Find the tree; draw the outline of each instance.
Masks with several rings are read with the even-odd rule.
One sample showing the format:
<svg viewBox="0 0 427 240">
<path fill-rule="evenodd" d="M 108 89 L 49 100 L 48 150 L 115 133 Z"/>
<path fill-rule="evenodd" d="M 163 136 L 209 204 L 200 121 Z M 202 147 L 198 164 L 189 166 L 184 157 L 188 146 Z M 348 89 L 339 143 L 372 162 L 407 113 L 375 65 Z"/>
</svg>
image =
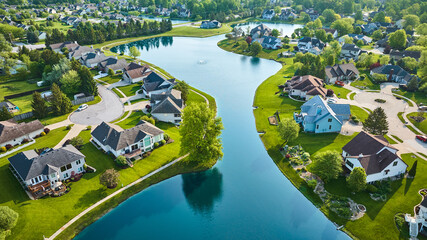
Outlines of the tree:
<svg viewBox="0 0 427 240">
<path fill-rule="evenodd" d="M 184 103 L 186 103 L 188 98 L 189 90 L 190 86 L 184 81 L 182 81 L 178 82 L 175 86 L 174 89 L 181 91 L 181 98 L 183 99 Z"/>
<path fill-rule="evenodd" d="M 48 113 L 48 109 L 47 102 L 44 100 L 39 92 L 34 92 L 32 97 L 32 101 L 31 105 L 32 107 L 32 111 L 35 117 L 40 119 L 46 117 Z"/>
<path fill-rule="evenodd" d="M 322 41 L 326 42 L 328 40 L 327 37 L 326 31 L 323 29 L 317 29 L 316 31 L 315 29 L 315 34 L 316 38 L 320 39 Z"/>
<path fill-rule="evenodd" d="M 122 156 L 124 155 L 119 155 L 115 160 L 115 161 L 119 166 L 123 166 L 122 167 L 127 165 L 128 163 L 126 157 Z"/>
<path fill-rule="evenodd" d="M 358 65 L 360 65 L 362 67 L 368 68 L 370 66 L 374 63 L 375 63 L 375 59 L 373 55 L 365 53 L 362 53 L 359 58 L 358 61 Z"/>
<path fill-rule="evenodd" d="M 416 76 L 413 76 L 409 82 L 408 81 L 407 87 L 409 91 L 416 91 L 418 88 L 418 80 Z"/>
<path fill-rule="evenodd" d="M 321 29 L 323 26 L 322 22 L 318 17 L 313 23 L 314 28 L 317 29 Z"/>
<path fill-rule="evenodd" d="M 28 42 L 32 44 L 35 43 L 39 42 L 38 32 L 36 31 L 27 31 L 27 38 Z"/>
<path fill-rule="evenodd" d="M 398 65 L 402 67 L 406 70 L 410 72 L 415 72 L 413 71 L 417 68 L 418 64 L 417 60 L 411 57 L 404 57 L 398 61 Z"/>
<path fill-rule="evenodd" d="M 9 111 L 4 105 L 3 107 L 0 111 L 0 121 L 2 121 L 10 119 L 13 117 L 13 114 L 10 112 Z"/>
<path fill-rule="evenodd" d="M 359 21 L 363 20 L 363 12 L 361 10 L 357 10 L 359 11 L 356 11 L 355 18 L 354 16 L 355 21 Z"/>
<path fill-rule="evenodd" d="M 80 89 L 81 85 L 81 80 L 77 72 L 73 70 L 70 70 L 61 77 L 60 81 L 61 85 L 61 88 L 65 94 L 70 94 L 68 95 L 77 93 Z"/>
<path fill-rule="evenodd" d="M 372 35 L 372 38 L 375 40 L 379 40 L 383 38 L 383 34 L 381 30 L 379 29 L 375 31 L 374 31 Z"/>
<path fill-rule="evenodd" d="M 120 174 L 114 169 L 108 169 L 103 173 L 99 176 L 100 184 L 105 186 L 108 188 L 115 188 L 117 185 L 119 181 Z"/>
<path fill-rule="evenodd" d="M 349 188 L 353 190 L 355 192 L 359 192 L 365 190 L 366 186 L 366 178 L 367 176 L 365 170 L 361 167 L 355 167 L 347 178 L 346 180 Z"/>
<path fill-rule="evenodd" d="M 393 48 L 400 49 L 404 49 L 406 45 L 406 40 L 407 38 L 405 30 L 401 29 L 394 32 L 389 35 L 389 39 L 388 41 L 389 45 Z"/>
<path fill-rule="evenodd" d="M 357 34 L 361 34 L 362 32 L 362 30 L 360 26 L 356 26 L 358 27 L 355 27 L 354 33 Z"/>
<path fill-rule="evenodd" d="M 390 59 L 389 55 L 381 55 L 379 60 L 381 65 L 385 65 L 389 63 Z"/>
<path fill-rule="evenodd" d="M 51 88 L 52 95 L 51 104 L 53 111 L 56 115 L 62 115 L 68 113 L 72 111 L 72 104 L 70 100 L 60 89 L 58 85 L 54 84 L 53 84 Z"/>
<path fill-rule="evenodd" d="M 141 55 L 140 51 L 138 50 L 136 46 L 133 46 L 129 49 L 130 55 L 131 56 L 135 59 Z"/>
<path fill-rule="evenodd" d="M 342 170 L 342 159 L 341 154 L 335 151 L 324 151 L 326 152 L 321 152 L 321 153 L 314 157 L 314 160 L 312 166 L 312 171 L 326 182 L 330 181 L 330 180 L 338 178 L 339 174 L 341 174 Z"/>
<path fill-rule="evenodd" d="M 1 240 L 4 236 L 3 240 L 6 236 L 10 235 L 11 229 L 15 227 L 17 223 L 19 215 L 19 214 L 7 206 L 0 206 L 0 238 Z"/>
<path fill-rule="evenodd" d="M 280 33 L 277 29 L 273 29 L 271 34 L 273 37 L 277 37 L 281 34 Z"/>
<path fill-rule="evenodd" d="M 363 130 L 375 135 L 383 135 L 387 134 L 388 130 L 388 124 L 387 117 L 385 113 L 383 108 L 379 107 L 378 107 L 371 113 L 369 115 L 363 123 Z"/>
<path fill-rule="evenodd" d="M 108 67 L 108 71 L 107 71 L 109 76 L 113 76 L 115 74 L 113 69 L 109 68 Z"/>
<path fill-rule="evenodd" d="M 326 23 L 331 23 L 336 20 L 335 11 L 331 9 L 325 9 L 322 14 L 322 15 L 325 19 Z"/>
<path fill-rule="evenodd" d="M 388 81 L 387 75 L 383 74 L 374 73 L 372 76 L 372 77 L 375 81 L 380 83 Z"/>
<path fill-rule="evenodd" d="M 329 55 L 327 59 L 327 65 L 330 66 L 334 66 L 335 64 L 335 56 L 333 55 Z"/>
<path fill-rule="evenodd" d="M 418 16 L 411 14 L 407 14 L 409 15 L 406 15 L 402 18 L 406 21 L 403 22 L 403 27 L 406 29 L 410 28 L 408 29 L 412 30 L 417 27 L 420 23 L 420 20 Z"/>
<path fill-rule="evenodd" d="M 153 125 L 155 125 L 155 120 L 151 117 L 147 116 L 149 115 L 145 115 L 141 117 L 140 120 L 142 120 L 152 124 Z"/>
<path fill-rule="evenodd" d="M 354 30 L 352 24 L 353 24 L 352 20 L 354 19 L 344 18 L 346 19 L 339 19 L 335 21 L 331 24 L 331 28 L 338 30 L 339 36 L 342 36 L 353 32 Z"/>
<path fill-rule="evenodd" d="M 79 69 L 78 73 L 81 80 L 81 91 L 86 94 L 96 96 L 98 93 L 95 80 L 94 79 L 90 71 L 87 67 L 83 66 Z"/>
<path fill-rule="evenodd" d="M 427 35 L 427 23 L 422 23 L 424 24 L 420 24 L 416 29 L 416 32 L 421 35 Z"/>
<path fill-rule="evenodd" d="M 385 22 L 385 17 L 386 17 L 384 12 L 382 11 L 378 12 L 375 16 L 374 15 L 373 22 Z"/>
<path fill-rule="evenodd" d="M 70 144 L 78 149 L 82 149 L 80 148 L 84 145 L 84 141 L 82 137 L 78 136 L 74 137 L 70 139 Z"/>
<path fill-rule="evenodd" d="M 223 155 L 222 150 L 222 143 L 219 137 L 223 128 L 221 117 L 217 119 L 215 111 L 209 108 L 207 104 L 204 101 L 203 103 L 191 104 L 183 110 L 182 119 L 182 124 L 180 130 L 180 135 L 182 136 L 181 143 L 181 152 L 185 154 L 189 153 L 189 161 L 197 161 L 205 166 L 211 166 L 211 161 L 215 161 L 222 158 Z"/>
<path fill-rule="evenodd" d="M 259 54 L 261 52 L 262 48 L 261 44 L 259 42 L 255 41 L 251 44 L 250 49 L 250 50 L 253 56 L 255 56 Z"/>
<path fill-rule="evenodd" d="M 296 139 L 297 138 L 299 134 L 300 128 L 299 124 L 298 124 L 291 118 L 289 118 L 282 121 L 278 124 L 278 128 L 279 136 L 286 142 L 282 143 L 285 144 Z"/>
<path fill-rule="evenodd" d="M 348 36 L 343 36 L 344 38 L 344 43 L 351 44 L 353 44 L 354 39 L 352 37 Z"/>
<path fill-rule="evenodd" d="M 244 41 L 240 43 L 240 48 L 242 51 L 246 51 L 248 47 L 248 43 L 245 41 Z"/>
<path fill-rule="evenodd" d="M 5 39 L 4 35 L 0 33 L 0 52 L 8 52 L 12 51 L 12 47 L 10 43 Z"/>
</svg>

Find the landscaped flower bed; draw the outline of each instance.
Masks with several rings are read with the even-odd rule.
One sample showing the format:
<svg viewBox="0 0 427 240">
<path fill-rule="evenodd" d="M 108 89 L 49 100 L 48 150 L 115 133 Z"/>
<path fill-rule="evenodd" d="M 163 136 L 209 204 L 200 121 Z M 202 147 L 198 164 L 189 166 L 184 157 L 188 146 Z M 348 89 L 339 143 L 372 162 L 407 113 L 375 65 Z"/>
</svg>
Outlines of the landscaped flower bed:
<svg viewBox="0 0 427 240">
<path fill-rule="evenodd" d="M 308 165 L 311 161 L 309 153 L 304 151 L 304 150 L 300 145 L 294 146 L 290 146 L 286 145 L 286 146 L 280 149 L 282 153 L 285 157 L 287 161 L 288 159 L 293 167 L 300 166 L 304 166 Z"/>
</svg>

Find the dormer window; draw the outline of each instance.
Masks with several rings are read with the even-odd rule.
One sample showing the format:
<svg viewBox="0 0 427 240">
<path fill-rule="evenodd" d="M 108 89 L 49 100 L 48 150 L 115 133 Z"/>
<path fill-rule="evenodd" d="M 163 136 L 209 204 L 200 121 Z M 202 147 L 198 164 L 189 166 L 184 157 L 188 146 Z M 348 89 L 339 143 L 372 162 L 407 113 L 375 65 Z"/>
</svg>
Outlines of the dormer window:
<svg viewBox="0 0 427 240">
<path fill-rule="evenodd" d="M 398 161 L 394 161 L 396 162 L 393 162 L 393 166 L 396 166 L 398 163 Z"/>
</svg>

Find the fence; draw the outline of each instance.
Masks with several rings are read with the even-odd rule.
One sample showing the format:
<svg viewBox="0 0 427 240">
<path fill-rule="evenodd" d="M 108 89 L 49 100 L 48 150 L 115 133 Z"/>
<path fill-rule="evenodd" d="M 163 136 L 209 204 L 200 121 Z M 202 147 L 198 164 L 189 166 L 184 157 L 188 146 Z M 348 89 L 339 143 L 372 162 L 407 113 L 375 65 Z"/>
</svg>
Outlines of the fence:
<svg viewBox="0 0 427 240">
<path fill-rule="evenodd" d="M 34 90 L 29 91 L 16 94 L 9 95 L 4 97 L 5 100 L 6 98 L 6 100 L 20 97 L 30 95 L 37 91 L 37 92 L 41 92 L 45 91 L 50 90 L 50 87 L 44 87 L 46 88 L 42 88 Z"/>
<path fill-rule="evenodd" d="M 89 102 L 94 100 L 94 96 L 87 96 L 89 97 L 80 98 L 73 100 L 72 99 L 72 104 L 74 105 L 78 105 L 84 103 Z"/>
</svg>

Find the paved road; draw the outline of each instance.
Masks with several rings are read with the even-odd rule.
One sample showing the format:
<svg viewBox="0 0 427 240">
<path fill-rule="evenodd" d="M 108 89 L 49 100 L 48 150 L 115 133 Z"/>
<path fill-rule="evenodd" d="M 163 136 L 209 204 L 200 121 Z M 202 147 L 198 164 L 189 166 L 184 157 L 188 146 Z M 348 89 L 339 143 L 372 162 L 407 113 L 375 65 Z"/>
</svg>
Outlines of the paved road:
<svg viewBox="0 0 427 240">
<path fill-rule="evenodd" d="M 80 112 L 75 112 L 69 117 L 70 121 L 76 124 L 87 125 L 97 125 L 103 122 L 110 122 L 118 118 L 122 115 L 124 111 L 124 107 L 122 103 L 115 93 L 107 89 L 103 85 L 98 85 L 98 91 L 102 99 L 100 103 L 93 105 L 89 106 L 87 109 Z"/>
</svg>

